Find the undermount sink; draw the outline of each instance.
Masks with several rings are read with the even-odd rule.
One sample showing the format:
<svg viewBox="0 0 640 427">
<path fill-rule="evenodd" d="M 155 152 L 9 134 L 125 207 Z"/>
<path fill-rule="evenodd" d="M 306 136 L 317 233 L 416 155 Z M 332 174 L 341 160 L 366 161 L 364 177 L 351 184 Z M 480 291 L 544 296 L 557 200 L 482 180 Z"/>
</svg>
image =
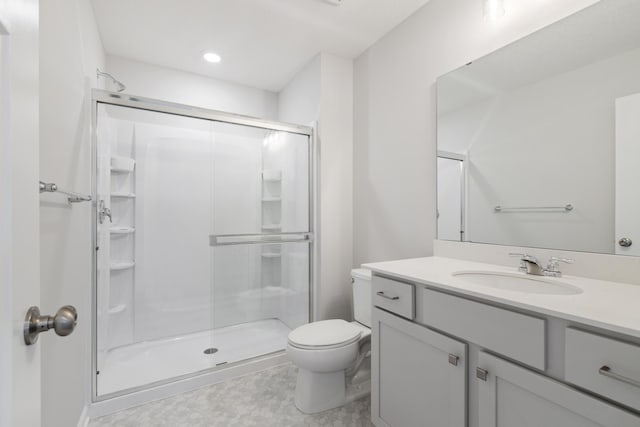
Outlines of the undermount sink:
<svg viewBox="0 0 640 427">
<path fill-rule="evenodd" d="M 451 274 L 460 279 L 473 284 L 504 290 L 513 291 L 530 294 L 569 295 L 581 294 L 583 290 L 577 287 L 558 280 L 539 276 L 526 275 L 523 273 L 514 273 L 483 271 L 459 271 Z"/>
</svg>

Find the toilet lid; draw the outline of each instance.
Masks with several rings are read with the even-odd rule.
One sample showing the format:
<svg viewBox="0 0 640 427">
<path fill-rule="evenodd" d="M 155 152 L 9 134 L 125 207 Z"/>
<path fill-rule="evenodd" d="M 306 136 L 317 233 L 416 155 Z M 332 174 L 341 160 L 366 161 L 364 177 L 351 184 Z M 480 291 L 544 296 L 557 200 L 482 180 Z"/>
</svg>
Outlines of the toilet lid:
<svg viewBox="0 0 640 427">
<path fill-rule="evenodd" d="M 308 347 L 324 347 L 350 343 L 359 339 L 362 333 L 361 329 L 341 319 L 333 319 L 309 323 L 299 327 L 290 332 L 288 338 L 290 343 L 297 346 Z"/>
</svg>

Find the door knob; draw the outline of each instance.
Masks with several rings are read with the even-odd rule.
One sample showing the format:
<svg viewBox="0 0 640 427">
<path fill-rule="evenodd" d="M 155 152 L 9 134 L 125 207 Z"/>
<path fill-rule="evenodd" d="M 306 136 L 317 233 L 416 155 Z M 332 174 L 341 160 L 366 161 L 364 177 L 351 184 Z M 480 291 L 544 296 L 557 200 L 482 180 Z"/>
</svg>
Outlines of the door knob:
<svg viewBox="0 0 640 427">
<path fill-rule="evenodd" d="M 23 329 L 25 344 L 32 345 L 36 343 L 38 339 L 38 335 L 43 332 L 53 329 L 58 336 L 67 336 L 73 332 L 77 323 L 77 310 L 72 306 L 68 305 L 60 308 L 54 316 L 44 315 L 40 315 L 40 309 L 36 306 L 30 307 L 26 314 L 24 327 Z"/>
<path fill-rule="evenodd" d="M 629 247 L 632 245 L 632 241 L 631 239 L 627 237 L 622 237 L 618 242 L 619 245 L 623 247 Z"/>
</svg>

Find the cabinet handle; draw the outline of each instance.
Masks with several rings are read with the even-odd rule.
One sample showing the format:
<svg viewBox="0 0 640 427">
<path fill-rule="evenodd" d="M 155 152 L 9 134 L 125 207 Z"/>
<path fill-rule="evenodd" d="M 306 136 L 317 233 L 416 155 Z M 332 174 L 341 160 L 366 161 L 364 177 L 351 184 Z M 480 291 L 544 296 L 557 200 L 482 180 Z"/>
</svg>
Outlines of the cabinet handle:
<svg viewBox="0 0 640 427">
<path fill-rule="evenodd" d="M 386 299 L 393 300 L 399 300 L 399 296 L 392 296 L 384 295 L 386 294 L 382 291 L 380 291 L 376 293 L 377 295 Z"/>
<path fill-rule="evenodd" d="M 478 367 L 476 369 L 476 377 L 481 380 L 486 382 L 487 380 L 488 375 L 488 371 Z"/>
<path fill-rule="evenodd" d="M 613 372 L 610 367 L 605 365 L 600 368 L 598 372 L 602 375 L 637 387 L 640 387 L 640 381 L 618 374 Z"/>
</svg>

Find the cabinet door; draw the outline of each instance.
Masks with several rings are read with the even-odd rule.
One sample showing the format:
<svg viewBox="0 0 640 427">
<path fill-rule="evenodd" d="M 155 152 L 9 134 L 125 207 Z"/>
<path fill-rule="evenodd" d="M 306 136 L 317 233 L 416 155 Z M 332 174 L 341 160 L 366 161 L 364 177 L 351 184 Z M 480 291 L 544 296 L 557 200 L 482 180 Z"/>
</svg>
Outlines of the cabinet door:
<svg viewBox="0 0 640 427">
<path fill-rule="evenodd" d="M 379 309 L 373 309 L 372 364 L 372 420 L 377 427 L 422 427 L 426 426 L 443 427 L 466 427 L 466 381 L 467 349 L 466 344 L 459 342 Z"/>
<path fill-rule="evenodd" d="M 478 364 L 481 369 L 486 371 L 485 380 L 476 377 L 479 399 L 479 427 L 597 427 L 640 427 L 640 417 L 603 401 L 580 392 L 566 385 L 485 353 L 480 353 Z"/>
</svg>

